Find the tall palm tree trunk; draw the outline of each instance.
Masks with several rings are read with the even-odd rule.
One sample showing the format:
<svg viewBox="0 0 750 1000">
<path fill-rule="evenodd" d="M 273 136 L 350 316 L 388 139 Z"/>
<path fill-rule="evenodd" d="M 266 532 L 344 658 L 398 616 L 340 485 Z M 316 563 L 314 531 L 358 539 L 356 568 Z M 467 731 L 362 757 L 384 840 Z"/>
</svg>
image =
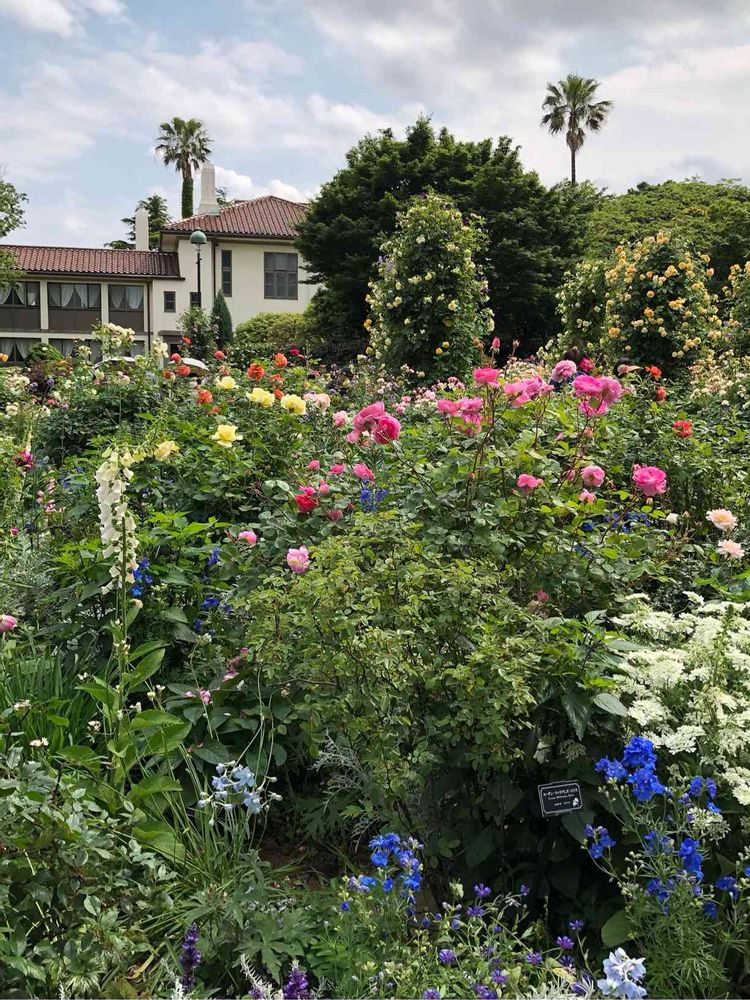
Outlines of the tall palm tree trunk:
<svg viewBox="0 0 750 1000">
<path fill-rule="evenodd" d="M 193 215 L 193 200 L 194 196 L 193 192 L 194 186 L 192 172 L 189 168 L 183 172 L 181 201 L 182 205 L 182 218 L 187 218 Z"/>
<path fill-rule="evenodd" d="M 571 186 L 576 186 L 576 152 L 574 148 L 571 148 Z"/>
</svg>

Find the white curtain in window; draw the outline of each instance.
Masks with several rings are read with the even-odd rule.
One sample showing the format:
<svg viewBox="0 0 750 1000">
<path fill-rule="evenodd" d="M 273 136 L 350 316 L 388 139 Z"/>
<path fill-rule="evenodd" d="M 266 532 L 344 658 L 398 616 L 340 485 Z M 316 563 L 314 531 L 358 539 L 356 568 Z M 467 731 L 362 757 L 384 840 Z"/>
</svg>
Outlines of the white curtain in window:
<svg viewBox="0 0 750 1000">
<path fill-rule="evenodd" d="M 0 337 L 0 353 L 11 356 L 13 352 L 15 344 L 15 338 L 4 338 Z"/>
<path fill-rule="evenodd" d="M 143 306 L 143 290 L 142 286 L 125 286 L 127 309 L 133 311 L 142 310 Z"/>
<path fill-rule="evenodd" d="M 26 305 L 30 307 L 37 307 L 39 304 L 39 285 L 36 283 L 25 283 L 25 291 Z"/>
<path fill-rule="evenodd" d="M 10 304 L 11 296 L 13 291 L 12 286 L 0 286 L 0 305 Z M 7 353 L 6 351 L 1 353 Z"/>
<path fill-rule="evenodd" d="M 61 301 L 60 303 L 62 308 L 77 307 L 80 302 L 80 298 L 76 299 L 75 303 L 73 302 L 77 287 L 72 284 L 60 284 L 61 294 Z"/>
<path fill-rule="evenodd" d="M 51 346 L 58 350 L 62 355 L 64 357 L 72 357 L 77 343 L 75 340 L 66 338 L 51 338 L 49 342 Z"/>
<path fill-rule="evenodd" d="M 125 306 L 125 294 L 126 290 L 125 286 L 111 285 L 109 287 L 109 294 L 110 308 L 116 311 L 124 310 Z"/>
</svg>

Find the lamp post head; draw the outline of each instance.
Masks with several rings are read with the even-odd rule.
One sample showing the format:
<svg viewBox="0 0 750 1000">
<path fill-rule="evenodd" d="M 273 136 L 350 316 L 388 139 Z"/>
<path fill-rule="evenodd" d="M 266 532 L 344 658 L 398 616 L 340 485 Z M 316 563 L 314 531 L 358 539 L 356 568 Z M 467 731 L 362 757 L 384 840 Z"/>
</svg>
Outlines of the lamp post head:
<svg viewBox="0 0 750 1000">
<path fill-rule="evenodd" d="M 204 233 L 200 230 L 195 230 L 190 237 L 190 243 L 194 245 L 199 248 L 207 243 L 207 239 Z"/>
</svg>

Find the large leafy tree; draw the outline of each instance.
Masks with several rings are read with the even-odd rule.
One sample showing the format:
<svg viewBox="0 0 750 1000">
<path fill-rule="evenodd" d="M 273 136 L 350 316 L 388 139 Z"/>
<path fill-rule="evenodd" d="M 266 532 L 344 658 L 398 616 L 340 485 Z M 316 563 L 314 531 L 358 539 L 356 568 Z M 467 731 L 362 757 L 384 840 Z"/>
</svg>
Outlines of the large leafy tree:
<svg viewBox="0 0 750 1000">
<path fill-rule="evenodd" d="M 165 165 L 173 165 L 182 177 L 182 218 L 193 215 L 193 173 L 209 158 L 211 151 L 211 141 L 202 122 L 193 118 L 186 120 L 175 116 L 169 121 L 160 124 L 160 132 L 156 142 L 156 151 L 160 154 Z"/>
<path fill-rule="evenodd" d="M 24 204 L 28 200 L 26 194 L 18 191 L 13 184 L 5 180 L 2 168 L 0 168 L 0 239 L 6 236 L 11 232 L 24 224 Z M 20 277 L 14 256 L 10 253 L 0 249 L 0 286 L 14 284 Z"/>
<path fill-rule="evenodd" d="M 153 194 L 139 201 L 136 206 L 136 210 L 143 208 L 147 209 L 149 220 L 149 246 L 152 250 L 158 247 L 161 231 L 170 220 L 167 202 L 163 195 Z M 113 240 L 105 246 L 115 249 L 133 249 L 135 245 L 135 216 L 120 219 L 127 231 L 127 238 L 123 240 Z"/>
<path fill-rule="evenodd" d="M 632 242 L 660 231 L 667 231 L 685 238 L 697 252 L 710 255 L 713 271 L 711 288 L 717 292 L 725 282 L 732 264 L 741 264 L 750 259 L 750 188 L 736 181 L 728 180 L 712 184 L 693 178 L 682 181 L 668 181 L 658 184 L 642 183 L 625 194 L 601 198 L 585 220 L 584 244 L 588 253 L 596 257 L 606 257 L 620 244 Z"/>
<path fill-rule="evenodd" d="M 605 123 L 613 106 L 610 100 L 596 100 L 599 83 L 593 79 L 571 74 L 556 84 L 547 83 L 547 95 L 543 103 L 544 114 L 540 123 L 554 135 L 564 132 L 571 159 L 571 185 L 576 186 L 576 157 L 584 143 L 587 131 L 598 132 Z"/>
<path fill-rule="evenodd" d="M 508 138 L 460 143 L 445 128 L 437 134 L 427 119 L 420 118 L 401 140 L 389 130 L 363 138 L 347 155 L 347 166 L 323 187 L 299 228 L 297 245 L 312 270 L 312 279 L 326 286 L 313 299 L 313 317 L 335 345 L 360 345 L 366 316 L 367 281 L 375 275 L 380 246 L 395 230 L 397 216 L 414 197 L 430 190 L 451 196 L 462 213 L 479 215 L 484 221 L 489 247 L 483 264 L 489 283 L 490 305 L 495 315 L 498 333 L 507 339 L 521 338 L 528 346 L 547 338 L 555 323 L 555 289 L 576 253 L 579 213 L 570 210 L 571 195 L 544 188 L 536 173 L 524 171 L 516 148 Z"/>
</svg>

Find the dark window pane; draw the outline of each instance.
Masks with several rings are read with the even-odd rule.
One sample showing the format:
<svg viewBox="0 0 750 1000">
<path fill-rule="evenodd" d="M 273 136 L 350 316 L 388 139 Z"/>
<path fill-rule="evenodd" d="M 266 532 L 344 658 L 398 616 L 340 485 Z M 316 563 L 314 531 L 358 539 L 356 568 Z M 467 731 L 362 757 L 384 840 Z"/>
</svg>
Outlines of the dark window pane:
<svg viewBox="0 0 750 1000">
<path fill-rule="evenodd" d="M 99 308 L 101 303 L 101 286 L 97 284 L 89 284 L 87 287 L 87 295 L 85 307 L 92 309 Z"/>
<path fill-rule="evenodd" d="M 61 308 L 61 285 L 58 283 L 48 283 L 47 289 L 48 291 L 48 305 L 56 308 Z"/>
<path fill-rule="evenodd" d="M 176 312 L 176 295 L 175 291 L 164 291 L 164 312 Z"/>
<path fill-rule="evenodd" d="M 37 307 L 39 304 L 39 282 L 25 282 L 26 301 L 26 305 L 30 307 Z"/>
</svg>

